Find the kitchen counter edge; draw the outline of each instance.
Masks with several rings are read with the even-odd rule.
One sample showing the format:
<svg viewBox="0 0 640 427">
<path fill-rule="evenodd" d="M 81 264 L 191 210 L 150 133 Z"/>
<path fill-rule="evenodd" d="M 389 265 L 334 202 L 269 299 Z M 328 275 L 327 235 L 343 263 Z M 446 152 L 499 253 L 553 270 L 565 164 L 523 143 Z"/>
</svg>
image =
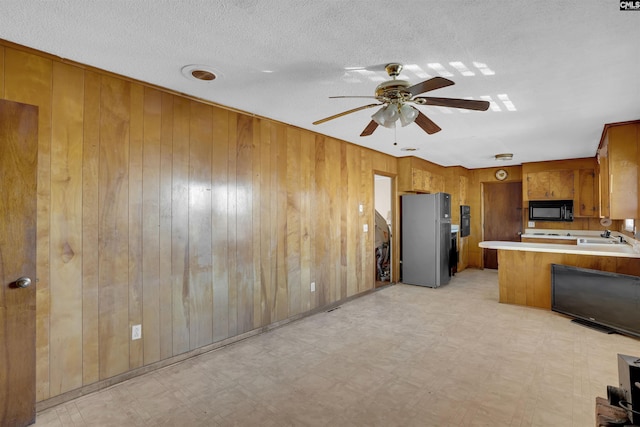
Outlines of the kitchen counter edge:
<svg viewBox="0 0 640 427">
<path fill-rule="evenodd" d="M 504 241 L 483 241 L 478 244 L 480 248 L 521 251 L 557 253 L 617 257 L 632 258 L 640 258 L 640 253 L 634 252 L 633 247 L 629 245 L 616 245 L 612 247 L 601 245 L 586 245 L 574 246 L 559 244 L 535 243 Z"/>
</svg>

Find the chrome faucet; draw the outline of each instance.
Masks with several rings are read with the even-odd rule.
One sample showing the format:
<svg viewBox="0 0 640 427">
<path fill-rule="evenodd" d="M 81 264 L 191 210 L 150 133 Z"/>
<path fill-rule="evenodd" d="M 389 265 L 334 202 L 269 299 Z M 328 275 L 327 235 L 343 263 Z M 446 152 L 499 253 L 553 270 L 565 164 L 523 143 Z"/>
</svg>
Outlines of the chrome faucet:
<svg viewBox="0 0 640 427">
<path fill-rule="evenodd" d="M 604 231 L 601 235 L 601 237 L 608 238 L 612 235 L 611 234 L 610 229 L 609 231 L 608 229 Z"/>
</svg>

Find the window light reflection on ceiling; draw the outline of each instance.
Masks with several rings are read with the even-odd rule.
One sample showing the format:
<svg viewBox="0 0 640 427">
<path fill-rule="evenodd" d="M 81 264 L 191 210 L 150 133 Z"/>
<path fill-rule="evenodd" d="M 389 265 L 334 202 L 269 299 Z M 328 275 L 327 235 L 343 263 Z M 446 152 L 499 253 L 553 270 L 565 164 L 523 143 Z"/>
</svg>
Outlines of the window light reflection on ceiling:
<svg viewBox="0 0 640 427">
<path fill-rule="evenodd" d="M 449 64 L 457 70 L 463 76 L 475 76 L 475 73 L 467 68 L 467 66 L 463 63 L 458 61 L 456 62 L 450 62 Z"/>
<path fill-rule="evenodd" d="M 495 103 L 491 97 L 491 96 L 486 95 L 484 96 L 480 96 L 481 99 L 485 100 L 490 102 L 490 107 L 492 111 L 495 111 L 498 112 L 503 110 Z"/>
<path fill-rule="evenodd" d="M 442 77 L 455 77 L 455 73 L 447 69 L 442 63 L 437 62 L 433 63 L 428 63 L 426 67 L 434 72 L 428 72 L 420 66 L 416 64 L 410 64 L 404 65 L 403 70 L 405 74 L 412 74 L 418 79 L 430 79 L 436 74 Z M 342 80 L 350 82 L 361 82 L 359 78 L 370 81 L 377 82 L 382 82 L 388 80 L 388 76 L 383 75 L 379 70 L 374 71 L 362 66 L 349 66 L 344 68 L 345 74 Z M 477 73 L 461 61 L 453 61 L 448 63 L 456 72 L 463 76 L 476 76 Z M 481 74 L 486 76 L 495 75 L 495 72 L 489 68 L 486 64 L 474 61 L 472 64 Z M 398 77 L 414 81 L 413 76 L 405 76 Z"/>
<path fill-rule="evenodd" d="M 411 71 L 417 78 L 427 79 L 432 77 L 433 76 L 424 71 L 421 67 L 416 64 L 409 64 L 404 66 L 404 70 Z"/>
<path fill-rule="evenodd" d="M 498 94 L 497 96 L 500 101 L 504 104 L 505 108 L 509 111 L 518 111 L 513 103 L 509 98 L 507 94 Z"/>
<path fill-rule="evenodd" d="M 426 65 L 435 71 L 442 77 L 451 77 L 454 75 L 446 69 L 442 64 L 438 63 L 430 63 Z"/>
<path fill-rule="evenodd" d="M 489 68 L 486 64 L 478 62 L 473 62 L 473 64 L 483 75 L 487 76 L 491 75 L 495 75 L 495 72 Z"/>
</svg>

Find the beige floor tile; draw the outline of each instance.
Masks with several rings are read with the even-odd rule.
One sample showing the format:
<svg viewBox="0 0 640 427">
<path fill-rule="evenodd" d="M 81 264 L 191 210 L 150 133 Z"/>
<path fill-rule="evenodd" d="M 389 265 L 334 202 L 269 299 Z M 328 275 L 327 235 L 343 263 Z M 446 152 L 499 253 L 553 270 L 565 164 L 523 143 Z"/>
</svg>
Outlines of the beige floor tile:
<svg viewBox="0 0 640 427">
<path fill-rule="evenodd" d="M 640 356 L 640 340 L 618 335 L 608 335 L 572 324 L 567 317 L 545 310 L 499 304 L 496 271 L 468 269 L 457 274 L 448 285 L 435 289 L 397 284 L 344 304 L 338 310 L 317 314 L 271 331 L 142 376 L 39 413 L 36 427 L 83 426 L 346 426 L 588 426 L 594 424 L 594 397 L 606 395 L 606 385 L 617 384 L 617 353 Z"/>
</svg>

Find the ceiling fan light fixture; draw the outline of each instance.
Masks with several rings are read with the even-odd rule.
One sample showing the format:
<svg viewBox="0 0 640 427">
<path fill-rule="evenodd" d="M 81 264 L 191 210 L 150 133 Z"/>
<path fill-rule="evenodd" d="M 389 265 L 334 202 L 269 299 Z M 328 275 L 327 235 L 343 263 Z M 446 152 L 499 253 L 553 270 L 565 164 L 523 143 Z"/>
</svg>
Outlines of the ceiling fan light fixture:
<svg viewBox="0 0 640 427">
<path fill-rule="evenodd" d="M 411 106 L 407 104 L 403 104 L 399 110 L 399 116 L 402 127 L 404 127 L 414 122 L 418 115 L 418 110 Z"/>
<path fill-rule="evenodd" d="M 393 103 L 383 107 L 371 116 L 374 121 L 380 125 L 389 128 L 395 128 L 395 123 L 399 117 L 400 114 L 397 107 Z"/>
<path fill-rule="evenodd" d="M 513 159 L 513 154 L 511 153 L 499 153 L 501 154 L 496 154 L 495 157 L 496 160 L 504 161 L 508 161 Z"/>
</svg>

